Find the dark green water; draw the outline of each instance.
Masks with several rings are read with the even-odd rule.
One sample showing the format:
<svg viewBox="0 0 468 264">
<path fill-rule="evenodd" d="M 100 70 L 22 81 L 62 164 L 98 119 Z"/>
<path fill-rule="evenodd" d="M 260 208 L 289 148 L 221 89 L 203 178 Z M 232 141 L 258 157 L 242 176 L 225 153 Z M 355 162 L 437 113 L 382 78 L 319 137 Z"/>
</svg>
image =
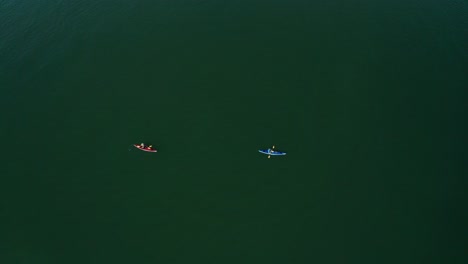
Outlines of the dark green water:
<svg viewBox="0 0 468 264">
<path fill-rule="evenodd" d="M 462 0 L 354 1 L 152 1 L 7 1 L 0 1 L 0 132 L 3 149 L 0 170 L 0 264 L 21 263 L 257 263 L 467 263 L 462 249 L 466 246 L 466 164 L 467 153 L 466 90 L 468 82 L 468 3 Z M 285 157 L 268 159 L 256 151 L 273 145 L 289 154 Z M 160 150 L 156 155 L 130 148 L 131 143 L 150 142 Z"/>
</svg>

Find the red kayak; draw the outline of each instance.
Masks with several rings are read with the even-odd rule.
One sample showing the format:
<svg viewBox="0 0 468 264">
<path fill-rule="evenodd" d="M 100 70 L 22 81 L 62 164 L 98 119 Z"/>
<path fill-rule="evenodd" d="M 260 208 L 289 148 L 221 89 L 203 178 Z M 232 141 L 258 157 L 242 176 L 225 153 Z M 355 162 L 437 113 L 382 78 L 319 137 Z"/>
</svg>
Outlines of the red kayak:
<svg viewBox="0 0 468 264">
<path fill-rule="evenodd" d="M 134 144 L 135 147 L 143 151 L 150 152 L 157 152 L 157 150 L 153 148 L 148 148 L 147 146 L 143 147 L 140 145 Z"/>
</svg>

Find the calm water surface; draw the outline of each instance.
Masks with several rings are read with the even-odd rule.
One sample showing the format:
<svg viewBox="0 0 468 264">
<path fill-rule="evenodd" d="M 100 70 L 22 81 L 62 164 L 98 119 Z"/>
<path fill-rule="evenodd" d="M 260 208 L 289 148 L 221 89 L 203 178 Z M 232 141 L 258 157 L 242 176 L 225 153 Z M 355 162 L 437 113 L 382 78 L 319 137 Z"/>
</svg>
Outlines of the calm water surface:
<svg viewBox="0 0 468 264">
<path fill-rule="evenodd" d="M 468 61 L 468 3 L 462 0 L 354 1 L 130 1 L 0 0 L 0 133 L 3 147 L 0 166 L 0 263 L 100 263 L 390 263 L 467 263 L 462 251 L 467 218 L 464 182 L 467 141 L 466 104 Z M 274 145 L 288 156 L 268 159 L 256 150 Z M 156 154 L 143 153 L 130 146 L 141 142 L 153 143 L 160 151 Z"/>
</svg>

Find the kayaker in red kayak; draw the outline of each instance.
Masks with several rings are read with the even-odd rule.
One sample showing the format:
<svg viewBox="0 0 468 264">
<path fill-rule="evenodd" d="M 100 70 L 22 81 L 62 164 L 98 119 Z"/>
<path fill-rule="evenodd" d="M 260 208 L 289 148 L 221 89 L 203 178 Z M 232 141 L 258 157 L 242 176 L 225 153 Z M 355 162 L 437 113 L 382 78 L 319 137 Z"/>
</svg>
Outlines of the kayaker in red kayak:
<svg viewBox="0 0 468 264">
<path fill-rule="evenodd" d="M 151 150 L 153 150 L 152 145 L 147 146 L 146 147 L 144 143 L 141 143 L 138 147 L 142 149 Z"/>
<path fill-rule="evenodd" d="M 158 151 L 151 145 L 146 145 L 143 143 L 139 144 L 133 144 L 133 146 L 143 151 L 148 152 L 154 152 L 154 153 Z"/>
</svg>

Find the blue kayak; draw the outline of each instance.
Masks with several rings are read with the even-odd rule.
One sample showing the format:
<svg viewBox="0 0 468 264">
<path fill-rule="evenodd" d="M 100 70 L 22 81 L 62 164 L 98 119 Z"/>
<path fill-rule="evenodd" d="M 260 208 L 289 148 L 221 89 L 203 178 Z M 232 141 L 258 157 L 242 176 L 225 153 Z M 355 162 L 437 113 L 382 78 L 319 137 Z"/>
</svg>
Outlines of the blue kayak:
<svg viewBox="0 0 468 264">
<path fill-rule="evenodd" d="M 266 149 L 268 150 L 258 150 L 260 153 L 273 156 L 282 156 L 287 154 L 284 152 L 277 151 L 270 149 Z"/>
</svg>

